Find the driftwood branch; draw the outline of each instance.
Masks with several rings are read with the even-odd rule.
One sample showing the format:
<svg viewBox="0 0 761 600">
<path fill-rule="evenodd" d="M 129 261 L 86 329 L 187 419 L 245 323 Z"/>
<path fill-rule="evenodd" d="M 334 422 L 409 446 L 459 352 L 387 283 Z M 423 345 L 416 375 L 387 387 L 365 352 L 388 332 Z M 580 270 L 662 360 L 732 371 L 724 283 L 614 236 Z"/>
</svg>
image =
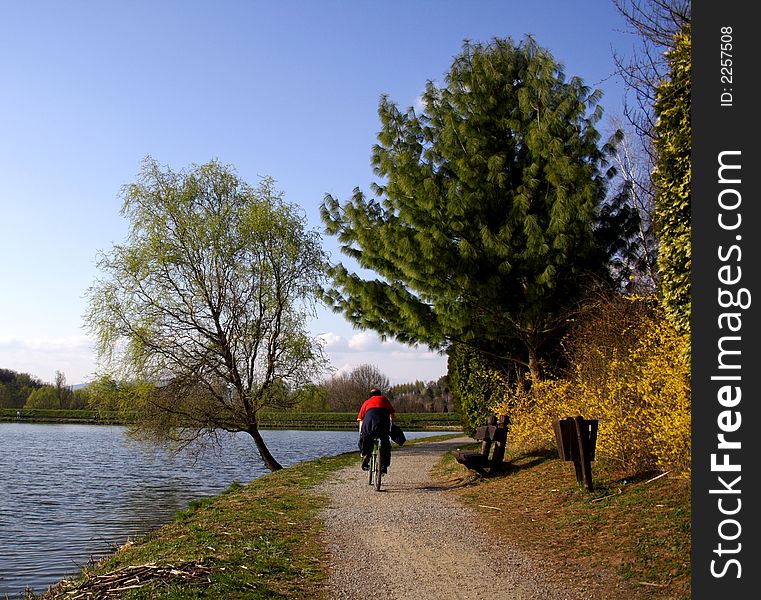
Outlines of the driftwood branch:
<svg viewBox="0 0 761 600">
<path fill-rule="evenodd" d="M 112 599 L 121 597 L 124 593 L 149 586 L 154 587 L 164 587 L 179 581 L 196 585 L 210 582 L 211 569 L 201 564 L 192 562 L 179 565 L 164 565 L 148 564 L 129 566 L 105 574 L 88 576 L 82 581 L 65 580 L 40 597 L 44 600 L 92 600 L 102 598 Z"/>
<path fill-rule="evenodd" d="M 667 474 L 671 472 L 672 471 L 667 471 L 663 473 L 648 480 L 644 482 L 644 484 L 648 484 L 667 475 Z"/>
</svg>

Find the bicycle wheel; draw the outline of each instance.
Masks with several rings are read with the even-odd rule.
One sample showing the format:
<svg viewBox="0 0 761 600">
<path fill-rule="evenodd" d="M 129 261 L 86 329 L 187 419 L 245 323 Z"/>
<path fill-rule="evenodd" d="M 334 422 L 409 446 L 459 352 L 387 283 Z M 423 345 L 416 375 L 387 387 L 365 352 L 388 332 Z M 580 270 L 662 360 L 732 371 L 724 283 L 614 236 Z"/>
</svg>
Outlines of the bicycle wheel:
<svg viewBox="0 0 761 600">
<path fill-rule="evenodd" d="M 377 457 L 374 451 L 370 460 L 368 474 L 368 484 L 372 486 L 373 482 L 375 469 L 375 464 Z"/>
<path fill-rule="evenodd" d="M 376 443 L 375 460 L 375 490 L 379 492 L 381 488 L 382 470 L 382 462 L 379 455 L 378 445 Z"/>
</svg>

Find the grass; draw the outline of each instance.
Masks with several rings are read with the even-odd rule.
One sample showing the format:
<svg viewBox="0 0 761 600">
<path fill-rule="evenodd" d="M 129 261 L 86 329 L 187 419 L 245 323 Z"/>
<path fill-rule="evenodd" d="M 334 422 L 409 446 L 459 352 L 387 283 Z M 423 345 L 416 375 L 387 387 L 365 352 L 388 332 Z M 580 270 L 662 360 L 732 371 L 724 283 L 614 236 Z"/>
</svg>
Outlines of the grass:
<svg viewBox="0 0 761 600">
<path fill-rule="evenodd" d="M 542 564 L 551 565 L 571 578 L 581 580 L 588 588 L 595 588 L 606 598 L 685 600 L 690 598 L 690 525 L 691 521 L 689 480 L 665 477 L 654 479 L 655 473 L 627 480 L 617 479 L 600 464 L 593 463 L 594 493 L 577 484 L 572 463 L 558 460 L 556 451 L 547 449 L 529 453 L 513 453 L 506 456 L 507 466 L 505 474 L 492 477 L 483 477 L 472 474 L 450 457 L 444 457 L 437 470 L 437 478 L 457 488 L 454 493 L 480 513 L 500 543 L 518 548 Z"/>
<path fill-rule="evenodd" d="M 528 453 L 508 453 L 506 473 L 491 477 L 479 477 L 455 462 L 449 454 L 444 456 L 433 474 L 440 484 L 479 512 L 492 534 L 494 552 L 502 545 L 516 547 L 538 563 L 568 575 L 602 598 L 638 600 L 684 600 L 690 597 L 690 490 L 688 481 L 663 477 L 654 480 L 649 476 L 623 481 L 607 475 L 602 464 L 592 463 L 596 490 L 592 493 L 577 485 L 572 464 L 558 460 L 554 449 Z M 83 581 L 135 565 L 172 565 L 180 570 L 201 572 L 199 576 L 183 580 L 163 582 L 138 590 L 126 590 L 122 597 L 130 599 L 327 599 L 327 548 L 321 543 L 322 525 L 318 514 L 328 501 L 311 489 L 342 467 L 357 463 L 357 453 L 348 454 L 302 463 L 262 477 L 246 485 L 234 484 L 220 496 L 194 502 L 171 523 L 141 538 L 85 572 Z M 453 437 L 449 434 L 407 442 L 412 444 Z M 64 598 L 66 589 L 58 589 L 59 597 L 50 591 L 44 598 Z"/>
<path fill-rule="evenodd" d="M 308 490 L 329 476 L 331 472 L 357 461 L 356 452 L 334 457 L 307 462 L 269 474 L 246 485 L 234 484 L 219 497 L 194 501 L 169 524 L 124 547 L 113 556 L 87 569 L 79 583 L 96 581 L 98 575 L 115 572 L 136 565 L 172 565 L 183 571 L 201 571 L 201 576 L 184 581 L 162 582 L 126 593 L 121 597 L 131 599 L 192 599 L 326 598 L 324 590 L 326 550 L 320 542 L 321 525 L 318 514 L 326 501 Z M 67 587 L 49 590 L 42 598 L 66 598 Z"/>
<path fill-rule="evenodd" d="M 40 422 L 51 423 L 61 422 L 74 423 L 106 423 L 111 424 L 119 421 L 119 415 L 113 410 L 108 415 L 100 416 L 94 411 L 86 409 L 23 409 L 23 417 L 18 420 L 17 413 L 18 409 L 0 408 L 0 421 Z"/>
</svg>

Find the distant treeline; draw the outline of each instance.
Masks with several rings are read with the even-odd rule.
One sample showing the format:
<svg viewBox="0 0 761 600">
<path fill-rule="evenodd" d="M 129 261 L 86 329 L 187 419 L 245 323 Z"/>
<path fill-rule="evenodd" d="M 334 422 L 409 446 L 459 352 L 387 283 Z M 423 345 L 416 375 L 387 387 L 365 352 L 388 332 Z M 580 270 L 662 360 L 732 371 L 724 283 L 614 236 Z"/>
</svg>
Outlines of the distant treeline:
<svg viewBox="0 0 761 600">
<path fill-rule="evenodd" d="M 57 370 L 54 384 L 43 383 L 40 379 L 27 373 L 20 373 L 7 369 L 0 369 L 0 408 L 21 409 L 84 409 L 90 407 L 90 395 L 86 388 L 74 390 L 66 384 L 65 374 Z"/>
<path fill-rule="evenodd" d="M 434 381 L 390 385 L 389 378 L 373 366 L 364 364 L 347 373 L 337 374 L 321 382 L 293 392 L 283 404 L 292 412 L 329 413 L 356 412 L 367 397 L 371 388 L 376 387 L 382 390 L 400 413 L 453 413 L 453 403 L 446 376 Z M 35 376 L 6 369 L 0 369 L 0 409 L 23 410 L 27 415 L 36 410 L 49 411 L 90 410 L 110 420 L 109 411 L 117 411 L 131 393 L 139 393 L 128 384 L 120 384 L 102 379 L 89 386 L 74 390 L 66 384 L 66 376 L 57 370 L 54 384 L 44 383 Z M 78 414 L 74 419 L 85 418 Z"/>
<path fill-rule="evenodd" d="M 381 389 L 399 412 L 422 412 L 449 413 L 453 412 L 453 402 L 446 375 L 435 381 L 410 383 L 391 385 L 388 377 L 373 365 L 363 364 L 347 373 L 340 373 L 297 393 L 296 407 L 302 410 L 317 412 L 339 412 L 358 411 L 362 403 L 369 395 L 369 390 L 374 387 Z"/>
<path fill-rule="evenodd" d="M 264 411 L 260 416 L 260 427 L 267 429 L 307 429 L 330 430 L 357 430 L 356 412 L 335 412 L 319 413 L 292 411 Z M 0 421 L 20 421 L 46 423 L 72 423 L 131 424 L 122 412 L 112 411 L 45 409 L 22 409 L 0 408 Z M 454 413 L 399 413 L 396 420 L 400 427 L 405 431 L 426 430 L 452 430 L 461 428 L 459 418 Z"/>
<path fill-rule="evenodd" d="M 39 379 L 26 373 L 18 373 L 14 371 L 6 369 L 0 369 L 0 408 L 22 408 L 30 394 L 44 385 Z"/>
</svg>

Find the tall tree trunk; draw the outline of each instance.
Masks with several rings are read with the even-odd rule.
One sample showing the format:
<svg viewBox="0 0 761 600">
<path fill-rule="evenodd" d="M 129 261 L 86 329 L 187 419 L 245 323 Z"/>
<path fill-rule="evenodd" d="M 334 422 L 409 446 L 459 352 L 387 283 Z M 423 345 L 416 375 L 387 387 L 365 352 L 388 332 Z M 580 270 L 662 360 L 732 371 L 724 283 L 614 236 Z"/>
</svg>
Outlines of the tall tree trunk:
<svg viewBox="0 0 761 600">
<path fill-rule="evenodd" d="M 257 427 L 252 425 L 247 431 L 254 441 L 258 451 L 267 468 L 271 471 L 279 470 L 283 468 L 270 452 L 263 439 Z"/>
<path fill-rule="evenodd" d="M 540 361 L 537 348 L 530 344 L 528 344 L 529 364 L 529 369 L 532 383 L 537 383 L 541 381 L 542 377 Z"/>
</svg>

